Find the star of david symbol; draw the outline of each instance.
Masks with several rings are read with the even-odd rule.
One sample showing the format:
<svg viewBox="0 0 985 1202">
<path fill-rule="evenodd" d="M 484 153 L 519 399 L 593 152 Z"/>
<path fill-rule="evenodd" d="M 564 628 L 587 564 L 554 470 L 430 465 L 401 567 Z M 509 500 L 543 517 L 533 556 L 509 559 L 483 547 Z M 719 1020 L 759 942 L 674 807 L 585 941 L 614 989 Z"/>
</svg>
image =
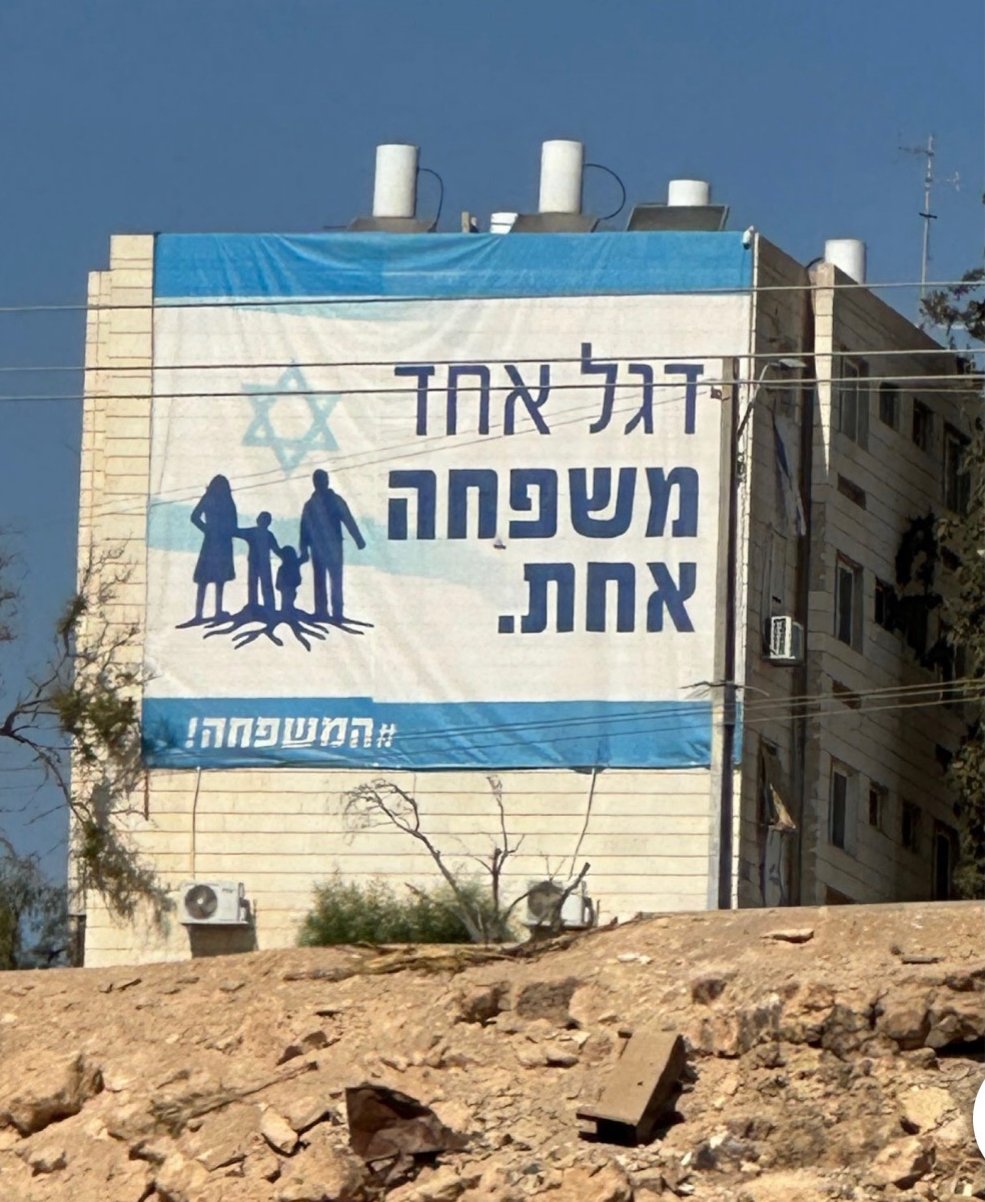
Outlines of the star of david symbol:
<svg viewBox="0 0 985 1202">
<path fill-rule="evenodd" d="M 337 451 L 338 445 L 328 425 L 328 418 L 340 398 L 335 394 L 315 394 L 310 391 L 306 378 L 295 365 L 284 371 L 273 386 L 245 383 L 242 389 L 249 397 L 254 416 L 242 440 L 242 446 L 269 448 L 275 455 L 285 475 L 293 471 L 306 456 L 318 452 Z M 292 394 L 299 394 L 293 404 L 305 403 L 310 414 L 310 424 L 298 437 L 277 432 L 275 409 L 279 402 L 290 400 Z"/>
</svg>

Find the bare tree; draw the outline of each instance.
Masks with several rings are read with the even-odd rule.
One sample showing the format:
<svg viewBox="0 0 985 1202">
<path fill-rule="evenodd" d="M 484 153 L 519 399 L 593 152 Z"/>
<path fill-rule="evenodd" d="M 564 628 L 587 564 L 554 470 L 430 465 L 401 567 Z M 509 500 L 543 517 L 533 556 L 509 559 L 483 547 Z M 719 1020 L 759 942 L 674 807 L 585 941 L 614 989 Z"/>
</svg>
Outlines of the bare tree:
<svg viewBox="0 0 985 1202">
<path fill-rule="evenodd" d="M 486 855 L 464 852 L 457 853 L 464 859 L 473 862 L 488 879 L 488 893 L 476 894 L 450 865 L 451 854 L 440 847 L 424 827 L 419 803 L 415 797 L 392 781 L 380 778 L 356 787 L 343 797 L 343 814 L 350 829 L 365 830 L 391 827 L 414 839 L 424 847 L 455 899 L 457 910 L 473 943 L 500 942 L 509 939 L 511 921 L 517 908 L 530 894 L 526 890 L 505 905 L 503 894 L 503 874 L 509 860 L 518 853 L 524 841 L 524 836 L 511 836 L 508 826 L 501 779 L 490 775 L 489 781 L 498 820 L 498 830 Z M 555 934 L 561 925 L 561 911 L 566 900 L 584 881 L 591 865 L 585 863 L 576 877 L 558 891 L 543 925 L 549 931 Z"/>
<path fill-rule="evenodd" d="M 139 864 L 119 828 L 141 775 L 139 693 L 143 680 L 142 667 L 133 663 L 132 649 L 138 630 L 136 624 L 112 620 L 113 608 L 129 575 L 118 555 L 110 554 L 85 562 L 76 591 L 57 622 L 52 654 L 42 672 L 27 675 L 19 685 L 0 679 L 11 699 L 0 711 L 0 743 L 20 752 L 23 760 L 39 769 L 45 781 L 53 785 L 69 812 L 78 885 L 98 891 L 116 914 L 130 916 L 140 900 L 150 900 L 158 916 L 168 903 L 152 872 Z M 16 591 L 4 581 L 10 577 L 11 560 L 0 560 L 0 643 L 12 643 L 16 637 L 8 619 L 16 599 Z"/>
</svg>

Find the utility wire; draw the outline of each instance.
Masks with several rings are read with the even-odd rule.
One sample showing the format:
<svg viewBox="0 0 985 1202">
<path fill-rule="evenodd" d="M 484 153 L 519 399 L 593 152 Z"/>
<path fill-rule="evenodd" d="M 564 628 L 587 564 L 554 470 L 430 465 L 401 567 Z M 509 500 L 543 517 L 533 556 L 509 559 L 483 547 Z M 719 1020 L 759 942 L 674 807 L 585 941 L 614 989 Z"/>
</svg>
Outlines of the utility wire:
<svg viewBox="0 0 985 1202">
<path fill-rule="evenodd" d="M 602 164 L 590 162 L 586 162 L 583 167 L 597 169 L 606 173 L 615 180 L 620 189 L 621 195 L 620 202 L 617 207 L 610 212 L 600 217 L 598 221 L 607 221 L 612 219 L 618 215 L 625 206 L 627 198 L 627 192 L 624 181 L 614 170 Z"/>
<path fill-rule="evenodd" d="M 444 434 L 418 437 L 402 443 L 381 444 L 363 451 L 334 456 L 329 462 L 332 470 L 338 472 L 404 462 L 422 455 L 429 455 L 438 450 L 458 451 L 465 447 L 486 444 L 502 438 L 540 435 L 533 425 L 510 435 L 492 426 L 489 434 L 466 438 Z M 129 516 L 142 514 L 152 505 L 168 500 L 196 500 L 201 489 L 189 487 L 161 491 L 146 499 L 141 495 L 141 500 L 122 507 L 116 501 L 93 505 L 89 511 L 92 516 Z M 276 482 L 283 483 L 284 473 L 278 465 L 262 471 L 240 475 L 236 480 L 236 491 L 244 492 Z M 589 407 L 566 411 L 567 417 L 553 419 L 552 429 L 581 422 L 598 411 L 598 405 L 594 403 Z M 672 382 L 682 395 L 652 402 L 654 407 L 683 403 L 683 391 L 679 382 Z M 629 405 L 613 407 L 612 416 L 624 416 L 639 412 L 638 402 Z M 371 458 L 380 451 L 387 452 L 382 458 Z M 456 441 L 449 445 L 448 437 L 455 437 Z M 282 395 L 303 395 L 299 392 Z"/>
<path fill-rule="evenodd" d="M 766 702 L 747 702 L 742 707 L 743 721 L 760 723 L 795 718 L 822 716 L 827 712 L 835 713 L 847 709 L 854 713 L 880 711 L 888 706 L 894 708 L 913 695 L 922 701 L 930 694 L 946 691 L 961 695 L 945 699 L 945 704 L 957 704 L 976 699 L 985 691 L 985 681 L 975 678 L 966 678 L 965 684 L 957 681 L 891 689 L 864 690 L 852 696 L 863 699 L 868 698 L 880 704 L 876 707 L 850 705 L 837 694 L 830 692 L 783 698 L 774 698 Z M 476 724 L 442 728 L 442 737 L 453 738 L 471 735 L 491 730 L 519 735 L 526 731 L 534 735 L 557 728 L 568 729 L 585 726 L 591 730 L 616 724 L 630 724 L 655 720 L 658 724 L 693 713 L 699 699 L 664 704 L 658 709 L 633 712 L 627 711 L 573 718 L 560 718 L 516 723 Z M 434 737 L 426 732 L 412 732 L 400 736 L 402 743 Z M 840 705 L 814 711 L 808 708 L 810 704 L 830 703 L 837 700 Z M 678 729 L 684 725 L 678 722 L 671 728 Z M 647 724 L 644 730 L 657 729 Z"/>
<path fill-rule="evenodd" d="M 101 373 L 107 374 L 146 373 L 153 371 L 278 370 L 316 368 L 347 368 L 410 366 L 464 366 L 462 359 L 430 359 L 424 360 L 336 360 L 173 363 L 149 365 L 0 365 L 0 373 L 80 372 L 85 375 Z M 920 356 L 944 355 L 956 359 L 966 354 L 985 354 L 985 347 L 962 351 L 935 346 L 931 347 L 868 347 L 827 352 L 788 351 L 712 352 L 665 354 L 652 353 L 599 355 L 594 361 L 601 363 L 619 363 L 632 361 L 659 362 L 686 359 L 728 359 L 778 361 L 786 357 L 795 358 L 799 356 L 832 359 L 851 359 L 897 355 Z M 482 358 L 485 365 L 581 364 L 582 356 L 540 356 L 512 356 L 501 358 Z M 965 373 L 954 372 L 956 378 L 963 378 Z M 785 377 L 773 377 L 778 382 Z"/>
<path fill-rule="evenodd" d="M 248 400 L 251 394 L 241 389 L 161 391 L 151 393 L 85 391 L 50 394 L 0 394 L 0 403 L 75 402 L 91 399 L 95 401 L 145 400 Z M 274 384 L 263 393 L 280 397 L 337 396 L 417 396 L 417 385 L 353 387 L 345 388 L 330 384 L 316 388 L 298 389 L 279 389 Z M 760 381 L 757 377 L 733 377 L 728 380 L 702 377 L 694 382 L 702 388 L 736 385 L 760 385 L 767 390 L 795 389 L 820 385 L 848 383 L 858 384 L 859 376 L 827 376 Z M 864 378 L 866 384 L 891 383 L 899 385 L 902 381 L 950 380 L 954 382 L 950 388 L 927 388 L 921 384 L 914 390 L 920 393 L 974 392 L 981 387 L 981 378 L 957 373 L 936 373 L 902 377 L 898 375 L 869 375 Z M 609 384 L 589 381 L 553 382 L 546 386 L 553 392 L 594 391 L 609 389 L 642 391 L 640 380 L 619 381 Z M 458 395 L 510 393 L 518 388 L 514 383 L 468 385 L 456 386 Z M 656 390 L 682 387 L 678 379 L 655 379 L 646 387 Z M 428 387 L 429 396 L 447 393 L 446 387 Z M 165 367 L 145 368 L 147 374 L 170 370 Z M 524 385 L 532 391 L 541 386 L 531 380 Z M 690 365 L 703 356 L 687 356 Z M 418 364 L 394 364 L 393 366 L 425 366 Z"/>
<path fill-rule="evenodd" d="M 870 706 L 857 709 L 845 705 L 803 714 L 792 710 L 788 714 L 744 719 L 742 726 L 757 726 L 786 719 L 825 719 L 841 716 L 852 717 L 857 721 L 860 715 L 955 705 L 952 699 L 938 699 Z M 636 729 L 613 732 L 617 736 L 656 734 L 664 734 L 690 728 L 692 723 L 684 723 L 669 714 L 664 714 L 662 720 L 658 719 Z M 550 736 L 553 743 L 589 739 L 605 721 L 596 719 L 594 725 L 586 732 L 582 731 L 571 734 L 557 734 Z M 512 738 L 491 743 L 477 740 L 477 748 L 483 752 L 533 741 L 529 739 Z M 985 700 L 985 690 L 966 696 L 965 701 Z M 409 740 L 411 736 L 400 736 L 401 742 Z M 447 737 L 447 731 L 441 730 L 442 739 Z M 482 728 L 495 732 L 499 727 Z M 605 737 L 604 729 L 600 734 Z"/>
<path fill-rule="evenodd" d="M 598 733 L 617 738 L 649 733 L 689 730 L 693 727 L 694 701 L 665 703 L 660 708 L 633 713 L 590 715 L 584 718 L 548 719 L 542 721 L 481 723 L 455 727 L 440 727 L 443 739 L 481 738 L 482 734 L 494 733 L 509 737 L 512 744 L 530 743 L 547 736 L 553 738 L 552 731 L 569 731 L 567 738 L 591 738 Z M 973 687 L 965 686 L 957 697 L 934 697 L 930 695 L 951 690 L 951 685 L 939 685 L 910 701 L 904 696 L 902 701 L 889 697 L 872 696 L 872 706 L 849 706 L 845 703 L 829 704 L 839 700 L 837 694 L 817 694 L 817 709 L 776 699 L 776 713 L 749 712 L 749 707 L 742 707 L 742 726 L 757 726 L 796 719 L 822 719 L 845 712 L 856 715 L 939 705 L 955 706 L 985 699 L 985 680 L 978 680 Z M 434 732 L 412 731 L 399 736 L 402 747 L 434 738 Z"/>
<path fill-rule="evenodd" d="M 490 429 L 490 434 L 458 440 L 451 446 L 447 445 L 448 434 L 420 437 L 411 441 L 369 448 L 365 451 L 335 457 L 330 460 L 332 471 L 341 472 L 405 461 L 421 456 L 435 453 L 437 442 L 449 449 L 457 451 L 464 447 L 479 445 L 503 438 L 539 434 L 534 426 L 512 435 Z M 107 516 L 111 513 L 121 516 L 144 512 L 151 504 L 156 504 L 165 499 L 187 500 L 199 497 L 200 489 L 196 487 L 161 491 L 152 497 L 126 509 L 100 510 L 99 505 L 92 508 L 100 516 Z M 244 474 L 236 478 L 236 488 L 239 493 L 284 480 L 282 468 L 276 467 L 259 472 Z M 552 428 L 578 423 L 597 411 L 597 404 L 555 421 Z M 638 405 L 613 408 L 613 416 L 637 412 Z M 375 459 L 364 459 L 379 451 L 402 452 Z M 680 398 L 671 398 L 663 401 L 655 401 L 653 406 L 682 403 Z"/>
</svg>

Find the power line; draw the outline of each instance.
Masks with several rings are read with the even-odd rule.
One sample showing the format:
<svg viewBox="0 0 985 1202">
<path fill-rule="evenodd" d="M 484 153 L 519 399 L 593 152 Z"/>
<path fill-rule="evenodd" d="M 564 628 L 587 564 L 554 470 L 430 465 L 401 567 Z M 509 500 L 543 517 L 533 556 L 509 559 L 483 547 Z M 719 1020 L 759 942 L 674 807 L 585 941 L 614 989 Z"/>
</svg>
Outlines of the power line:
<svg viewBox="0 0 985 1202">
<path fill-rule="evenodd" d="M 781 721 L 786 719 L 820 717 L 846 709 L 854 713 L 877 712 L 923 702 L 930 694 L 948 692 L 956 695 L 943 699 L 944 704 L 960 704 L 985 695 L 985 681 L 968 677 L 961 681 L 937 682 L 914 686 L 901 686 L 860 691 L 852 695 L 852 700 L 868 698 L 880 704 L 868 707 L 849 704 L 834 693 L 827 692 L 743 703 L 743 724 Z M 463 737 L 489 731 L 517 734 L 527 731 L 534 736 L 555 729 L 587 728 L 590 732 L 617 724 L 632 724 L 657 719 L 658 726 L 648 725 L 641 729 L 648 732 L 662 727 L 658 724 L 692 714 L 696 700 L 666 703 L 651 711 L 627 711 L 581 717 L 552 719 L 516 723 L 472 724 L 456 727 L 442 727 L 442 738 Z M 412 732 L 400 736 L 402 743 L 433 738 L 433 732 Z M 808 705 L 839 701 L 829 710 L 810 710 Z M 684 729 L 686 724 L 678 722 L 666 729 Z M 918 702 L 907 702 L 910 697 L 919 698 Z M 621 733 L 641 733 L 636 730 Z"/>
<path fill-rule="evenodd" d="M 337 472 L 383 465 L 434 453 L 436 442 L 447 446 L 448 434 L 442 434 L 426 438 L 420 437 L 404 443 L 385 444 L 347 455 L 334 457 L 331 461 L 332 471 Z M 95 505 L 92 510 L 99 516 L 125 516 L 146 511 L 150 505 L 165 499 L 187 500 L 197 497 L 200 490 L 185 488 L 159 492 L 140 505 L 107 511 Z M 261 487 L 283 477 L 283 471 L 278 467 L 237 477 L 236 488 L 239 493 Z M 509 436 L 504 432 L 495 432 L 457 441 L 449 449 L 459 450 L 464 447 L 485 444 L 500 438 L 539 434 L 534 426 Z M 579 410 L 576 414 L 554 421 L 553 428 L 584 421 L 586 417 L 598 410 L 594 404 L 590 409 Z M 638 406 L 634 405 L 613 409 L 612 414 L 622 416 L 637 410 Z M 364 460 L 379 451 L 404 452 L 398 455 L 389 454 L 383 458 Z M 671 398 L 654 402 L 654 406 L 680 403 L 680 398 Z"/>
<path fill-rule="evenodd" d="M 787 718 L 825 719 L 841 716 L 858 719 L 859 715 L 916 709 L 927 709 L 943 705 L 948 706 L 955 704 L 954 700 L 948 698 L 935 700 L 923 700 L 855 708 L 842 704 L 837 707 L 806 713 L 798 713 L 792 710 L 789 714 L 764 717 L 743 718 L 742 726 L 757 726 Z M 672 715 L 665 712 L 665 720 L 653 722 L 634 730 L 617 732 L 622 735 L 664 734 L 690 728 L 691 724 L 674 720 Z M 593 728 L 588 732 L 552 735 L 552 743 L 590 739 L 595 732 Z M 491 743 L 482 742 L 477 748 L 483 752 L 516 745 L 527 740 L 513 739 Z M 981 691 L 970 694 L 963 701 L 985 700 L 985 684 Z M 410 736 L 400 736 L 403 741 Z M 597 718 L 594 725 L 600 725 Z M 497 727 L 487 728 L 495 731 Z"/>
<path fill-rule="evenodd" d="M 153 371 L 193 371 L 235 370 L 252 371 L 265 369 L 286 370 L 292 368 L 347 368 L 406 366 L 462 366 L 462 359 L 398 360 L 339 360 L 172 363 L 152 366 L 144 365 L 0 365 L 0 373 L 80 372 L 84 374 L 147 373 Z M 728 359 L 776 361 L 784 357 L 784 352 L 774 350 L 753 352 L 706 352 L 682 354 L 655 354 L 651 352 L 599 356 L 597 362 L 628 362 L 637 360 L 657 362 L 685 359 Z M 957 358 L 965 354 L 983 354 L 985 348 L 962 351 L 939 346 L 842 349 L 826 353 L 810 352 L 815 358 L 849 358 L 897 355 L 918 356 L 942 355 Z M 581 364 L 582 356 L 511 356 L 502 358 L 484 358 L 483 363 L 488 365 L 563 364 Z M 792 357 L 805 352 L 791 350 L 785 353 Z"/>
<path fill-rule="evenodd" d="M 385 465 L 435 453 L 436 449 L 459 450 L 465 447 L 487 444 L 498 439 L 540 435 L 536 427 L 529 427 L 508 435 L 497 427 L 490 427 L 490 433 L 469 438 L 444 434 L 418 437 L 402 443 L 381 444 L 362 451 L 333 457 L 330 461 L 331 470 L 335 472 Z M 92 506 L 89 512 L 92 516 L 132 516 L 146 512 L 150 506 L 166 500 L 190 500 L 198 497 L 200 489 L 188 487 L 160 491 L 151 498 L 119 508 L 115 501 Z M 241 475 L 236 478 L 236 491 L 245 492 L 275 482 L 282 482 L 284 473 L 279 466 Z M 589 407 L 567 411 L 567 417 L 553 419 L 552 428 L 579 423 L 598 411 L 598 405 L 594 403 Z M 681 392 L 679 396 L 653 401 L 653 407 L 683 403 L 683 391 L 679 382 L 673 381 L 668 384 Z M 613 407 L 611 417 L 621 417 L 639 412 L 639 404 L 635 402 L 629 405 Z M 381 451 L 388 453 L 381 458 L 370 458 Z M 305 395 L 300 392 L 291 392 L 282 395 Z M 449 436 L 457 439 L 452 445 L 448 443 Z M 925 396 L 930 390 L 920 390 Z"/>
<path fill-rule="evenodd" d="M 840 716 L 857 718 L 861 715 L 913 709 L 923 709 L 955 704 L 951 699 L 939 699 L 932 701 L 928 700 L 872 706 L 856 709 L 843 705 L 804 714 L 791 711 L 787 714 L 744 718 L 742 726 L 759 726 L 769 722 L 797 718 L 820 719 Z M 680 722 L 667 726 L 658 722 L 628 733 L 636 734 L 653 733 L 665 733 L 670 730 L 676 730 L 686 728 Z M 555 741 L 568 741 L 587 737 L 583 734 L 553 736 Z M 966 702 L 985 698 L 985 690 L 966 696 Z M 511 745 L 510 744 L 483 744 L 481 749 L 486 750 L 498 746 Z"/>
<path fill-rule="evenodd" d="M 398 736 L 402 745 L 435 738 L 438 733 L 443 740 L 473 737 L 480 752 L 520 746 L 538 740 L 548 731 L 551 743 L 589 740 L 593 738 L 621 738 L 645 735 L 665 735 L 693 728 L 693 723 L 681 721 L 684 715 L 693 713 L 693 702 L 666 706 L 650 714 L 599 715 L 569 720 L 555 719 L 540 723 L 510 724 L 506 723 L 478 724 L 457 728 L 442 728 L 441 732 L 413 732 Z M 985 682 L 977 681 L 975 690 L 969 690 L 960 696 L 897 702 L 874 698 L 879 704 L 857 707 L 844 704 L 804 711 L 793 706 L 769 715 L 742 716 L 741 727 L 757 727 L 769 723 L 795 719 L 824 720 L 837 717 L 852 717 L 857 721 L 859 716 L 970 703 L 977 700 L 985 701 Z M 492 743 L 481 739 L 482 735 L 504 735 Z M 816 695 L 829 701 L 837 700 L 837 694 Z M 952 686 L 938 684 L 935 691 L 945 691 Z M 613 730 L 615 723 L 626 728 Z M 529 731 L 529 737 L 523 737 L 523 731 Z"/>
<path fill-rule="evenodd" d="M 52 394 L 0 394 L 0 403 L 36 403 L 93 401 L 168 400 L 247 400 L 251 394 L 240 390 L 157 391 L 152 393 L 84 391 Z M 274 383 L 264 394 L 282 397 L 337 396 L 417 396 L 416 385 L 398 386 L 341 387 L 332 385 L 303 389 L 278 389 Z M 727 379 L 702 377 L 694 383 L 703 388 L 731 385 L 760 385 L 767 390 L 795 389 L 822 385 L 847 383 L 858 384 L 859 376 L 826 376 L 760 381 L 758 377 L 734 377 Z M 866 384 L 948 380 L 954 382 L 950 388 L 931 388 L 920 384 L 914 391 L 930 394 L 935 393 L 973 392 L 981 388 L 981 378 L 975 375 L 942 372 L 913 375 L 868 375 L 863 378 Z M 552 382 L 547 386 L 551 392 L 594 391 L 613 389 L 642 391 L 641 381 L 618 381 L 608 384 L 590 381 Z M 512 393 L 519 387 L 511 382 L 500 384 L 455 386 L 458 395 Z M 678 380 L 654 379 L 646 389 L 681 388 Z M 428 387 L 429 395 L 439 396 L 447 392 L 447 387 Z M 692 366 L 695 360 L 707 356 L 680 356 Z M 533 391 L 541 386 L 537 382 L 523 383 Z M 158 367 L 142 369 L 148 373 L 170 369 Z M 391 366 L 423 367 L 428 365 L 406 363 Z M 550 363 L 559 361 L 540 360 L 531 362 Z M 607 360 L 601 359 L 594 361 L 603 365 Z"/>
</svg>

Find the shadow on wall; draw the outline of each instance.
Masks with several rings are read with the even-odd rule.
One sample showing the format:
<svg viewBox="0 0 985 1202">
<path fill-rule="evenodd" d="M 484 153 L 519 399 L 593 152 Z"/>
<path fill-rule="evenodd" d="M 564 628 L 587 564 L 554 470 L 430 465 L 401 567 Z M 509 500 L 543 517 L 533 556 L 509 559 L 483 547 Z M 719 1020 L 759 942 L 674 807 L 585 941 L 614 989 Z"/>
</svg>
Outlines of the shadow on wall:
<svg viewBox="0 0 985 1202">
<path fill-rule="evenodd" d="M 238 924 L 220 925 L 187 925 L 187 929 L 192 959 L 243 953 L 258 950 L 255 916 L 251 911 L 248 922 Z"/>
</svg>

